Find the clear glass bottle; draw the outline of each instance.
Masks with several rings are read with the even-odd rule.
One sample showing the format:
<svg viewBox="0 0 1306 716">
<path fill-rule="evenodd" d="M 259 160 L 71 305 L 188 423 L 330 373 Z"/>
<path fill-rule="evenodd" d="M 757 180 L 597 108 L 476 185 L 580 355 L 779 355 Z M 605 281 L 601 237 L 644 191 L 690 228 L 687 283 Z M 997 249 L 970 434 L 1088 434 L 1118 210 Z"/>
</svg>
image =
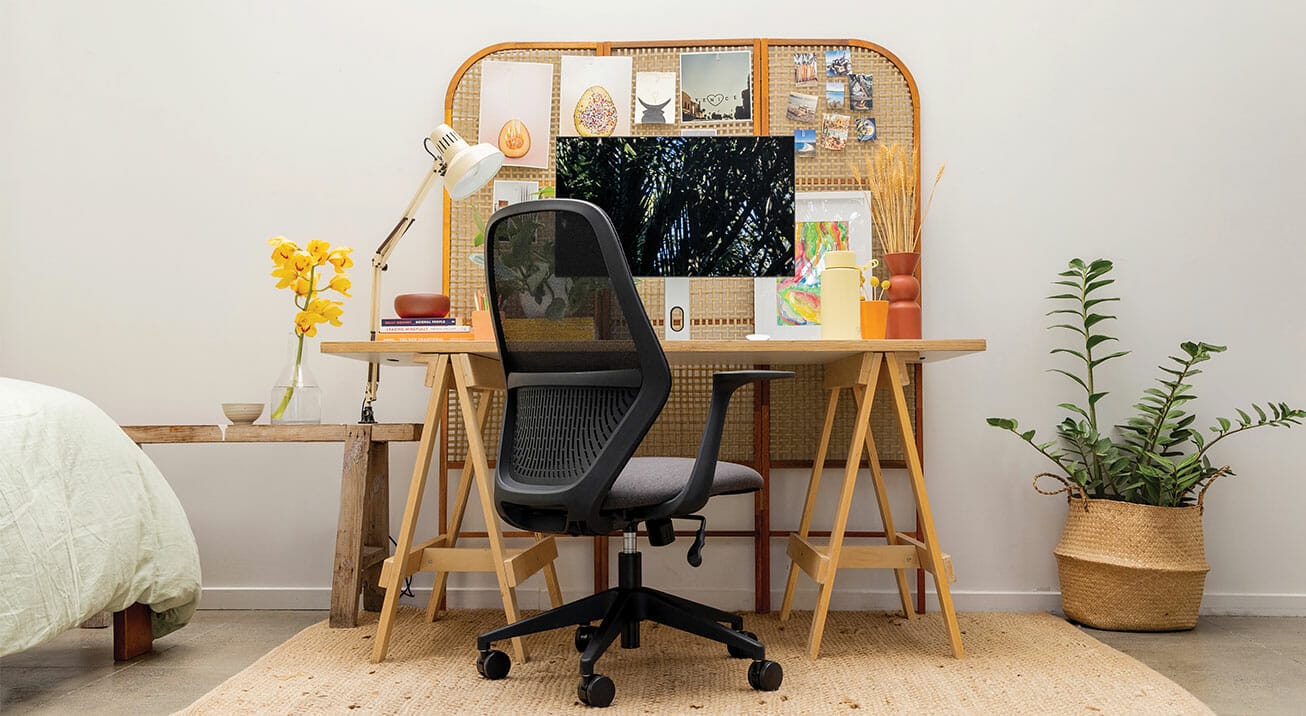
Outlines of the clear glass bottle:
<svg viewBox="0 0 1306 716">
<path fill-rule="evenodd" d="M 308 366 L 311 356 L 316 353 L 315 339 L 298 335 L 291 331 L 285 366 L 271 390 L 269 405 L 271 409 L 271 424 L 317 424 L 321 422 L 321 390 L 316 378 Z"/>
</svg>

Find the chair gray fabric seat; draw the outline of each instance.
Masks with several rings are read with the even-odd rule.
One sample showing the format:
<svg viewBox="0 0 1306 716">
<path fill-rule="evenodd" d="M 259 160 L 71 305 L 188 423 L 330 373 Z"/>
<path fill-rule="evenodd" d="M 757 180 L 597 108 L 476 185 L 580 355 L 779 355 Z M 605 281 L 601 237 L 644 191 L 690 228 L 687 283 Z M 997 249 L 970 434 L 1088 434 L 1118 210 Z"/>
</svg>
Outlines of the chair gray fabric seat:
<svg viewBox="0 0 1306 716">
<path fill-rule="evenodd" d="M 612 486 L 603 504 L 603 510 L 617 510 L 656 505 L 669 501 L 682 490 L 688 481 L 695 462 L 694 458 L 674 457 L 632 457 Z M 711 496 L 749 492 L 760 489 L 763 483 L 761 475 L 751 467 L 718 460 L 710 492 Z"/>
</svg>

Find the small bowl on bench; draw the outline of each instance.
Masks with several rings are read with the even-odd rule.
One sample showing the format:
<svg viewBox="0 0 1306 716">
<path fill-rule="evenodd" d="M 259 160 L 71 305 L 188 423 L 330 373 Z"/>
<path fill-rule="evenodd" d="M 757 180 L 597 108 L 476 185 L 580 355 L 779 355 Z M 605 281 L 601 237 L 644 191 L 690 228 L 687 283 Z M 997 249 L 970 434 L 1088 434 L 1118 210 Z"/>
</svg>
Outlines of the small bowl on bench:
<svg viewBox="0 0 1306 716">
<path fill-rule="evenodd" d="M 224 415 L 234 424 L 252 424 L 260 417 L 264 409 L 264 403 L 222 403 L 222 410 Z"/>
</svg>

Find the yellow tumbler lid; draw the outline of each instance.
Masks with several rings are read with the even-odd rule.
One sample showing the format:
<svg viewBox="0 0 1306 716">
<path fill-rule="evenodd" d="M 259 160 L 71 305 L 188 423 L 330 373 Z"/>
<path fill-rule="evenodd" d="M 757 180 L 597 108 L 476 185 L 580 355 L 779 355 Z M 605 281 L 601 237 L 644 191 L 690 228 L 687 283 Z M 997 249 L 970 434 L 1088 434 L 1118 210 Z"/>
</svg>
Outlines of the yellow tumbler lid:
<svg viewBox="0 0 1306 716">
<path fill-rule="evenodd" d="M 828 251 L 823 254 L 825 268 L 857 268 L 855 251 Z"/>
</svg>

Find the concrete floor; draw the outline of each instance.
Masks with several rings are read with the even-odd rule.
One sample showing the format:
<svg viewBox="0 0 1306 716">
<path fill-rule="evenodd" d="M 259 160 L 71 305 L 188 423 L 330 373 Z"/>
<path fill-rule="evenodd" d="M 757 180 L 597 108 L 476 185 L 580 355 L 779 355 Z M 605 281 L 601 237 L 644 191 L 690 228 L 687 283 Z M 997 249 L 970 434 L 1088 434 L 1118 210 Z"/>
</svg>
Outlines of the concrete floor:
<svg viewBox="0 0 1306 716">
<path fill-rule="evenodd" d="M 0 712 L 7 714 L 167 714 L 184 707 L 308 625 L 326 618 L 323 611 L 200 611 L 189 626 L 156 642 L 154 652 L 123 664 L 111 661 L 111 630 L 72 630 L 34 649 L 0 658 Z M 1220 714 L 1306 714 L 1306 618 L 1205 617 L 1194 631 L 1165 634 L 1132 634 L 1086 630 L 1090 635 L 1144 662 L 1190 691 Z"/>
</svg>

